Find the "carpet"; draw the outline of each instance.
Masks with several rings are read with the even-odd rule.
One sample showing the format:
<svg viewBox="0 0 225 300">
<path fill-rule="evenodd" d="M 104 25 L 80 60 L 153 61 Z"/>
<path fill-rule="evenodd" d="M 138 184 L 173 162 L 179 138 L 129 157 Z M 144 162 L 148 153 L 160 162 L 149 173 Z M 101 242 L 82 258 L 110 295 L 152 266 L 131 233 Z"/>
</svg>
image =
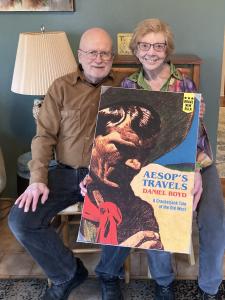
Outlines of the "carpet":
<svg viewBox="0 0 225 300">
<path fill-rule="evenodd" d="M 0 300 L 41 300 L 45 290 L 47 288 L 47 284 L 46 280 L 40 279 L 10 279 L 6 280 L 0 280 Z M 153 300 L 154 283 L 150 280 L 132 280 L 129 284 L 122 283 L 122 287 L 125 300 Z M 68 300 L 95 300 L 100 299 L 100 290 L 98 281 L 95 279 L 88 279 L 84 284 L 77 288 L 75 293 L 72 293 Z M 198 291 L 197 282 L 193 280 L 179 280 L 175 282 L 175 294 L 177 300 L 196 300 L 200 299 L 200 295 Z M 225 300 L 225 282 L 224 280 L 220 287 L 221 300 Z"/>
<path fill-rule="evenodd" d="M 216 160 L 216 164 L 220 178 L 225 178 L 225 107 L 220 107 L 219 114 L 219 118 L 217 134 L 217 143 Z"/>
</svg>

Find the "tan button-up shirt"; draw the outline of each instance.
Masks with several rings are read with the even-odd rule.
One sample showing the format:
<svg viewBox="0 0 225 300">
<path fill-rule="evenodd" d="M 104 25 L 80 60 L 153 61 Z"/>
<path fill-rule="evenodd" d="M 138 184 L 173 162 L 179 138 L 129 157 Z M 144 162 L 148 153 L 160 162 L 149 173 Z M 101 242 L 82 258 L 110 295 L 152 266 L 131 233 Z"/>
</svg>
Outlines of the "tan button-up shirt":
<svg viewBox="0 0 225 300">
<path fill-rule="evenodd" d="M 119 73 L 111 72 L 107 78 L 97 85 L 92 85 L 86 81 L 82 72 L 79 71 L 62 77 L 56 80 L 49 89 L 39 113 L 37 123 L 37 130 L 31 144 L 32 154 L 32 159 L 29 164 L 31 174 L 30 183 L 37 182 L 47 183 L 48 173 L 48 166 L 49 162 L 52 158 L 53 152 L 55 149 L 56 158 L 59 162 L 70 166 L 74 168 L 83 167 L 89 167 L 91 152 L 95 129 L 96 119 L 100 97 L 100 93 L 101 85 L 112 86 L 119 86 L 125 75 Z"/>
</svg>

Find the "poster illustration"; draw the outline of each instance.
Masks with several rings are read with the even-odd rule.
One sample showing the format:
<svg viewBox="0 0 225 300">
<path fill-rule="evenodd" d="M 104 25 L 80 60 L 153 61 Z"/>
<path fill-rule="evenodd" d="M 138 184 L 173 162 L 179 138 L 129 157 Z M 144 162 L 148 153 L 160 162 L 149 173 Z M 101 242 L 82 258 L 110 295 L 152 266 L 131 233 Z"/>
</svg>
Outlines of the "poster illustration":
<svg viewBox="0 0 225 300">
<path fill-rule="evenodd" d="M 119 88 L 103 87 L 102 91 L 95 136 L 90 166 L 90 181 L 84 202 L 78 238 L 79 242 L 95 243 L 124 246 L 136 248 L 162 250 L 181 253 L 189 253 L 192 227 L 192 209 L 195 161 L 197 145 L 199 110 L 201 95 L 192 93 L 182 93 L 160 92 Z"/>
</svg>

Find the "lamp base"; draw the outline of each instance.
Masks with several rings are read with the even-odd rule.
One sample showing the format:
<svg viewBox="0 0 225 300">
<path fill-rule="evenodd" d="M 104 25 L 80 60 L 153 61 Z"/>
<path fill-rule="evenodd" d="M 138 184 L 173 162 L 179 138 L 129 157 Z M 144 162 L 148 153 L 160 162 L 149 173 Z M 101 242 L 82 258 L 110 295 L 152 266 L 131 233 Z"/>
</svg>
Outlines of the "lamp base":
<svg viewBox="0 0 225 300">
<path fill-rule="evenodd" d="M 32 111 L 34 119 L 37 120 L 38 115 L 41 107 L 43 103 L 44 99 L 34 99 L 34 101 Z"/>
</svg>

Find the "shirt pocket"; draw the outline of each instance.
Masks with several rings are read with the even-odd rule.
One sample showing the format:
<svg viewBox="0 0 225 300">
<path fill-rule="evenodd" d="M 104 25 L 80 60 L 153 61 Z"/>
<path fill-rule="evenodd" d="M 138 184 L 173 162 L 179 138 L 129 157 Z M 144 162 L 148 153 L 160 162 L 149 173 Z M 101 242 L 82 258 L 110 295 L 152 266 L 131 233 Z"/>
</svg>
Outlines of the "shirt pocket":
<svg viewBox="0 0 225 300">
<path fill-rule="evenodd" d="M 63 137 L 68 137 L 78 135 L 76 134 L 80 132 L 80 110 L 62 110 L 61 113 L 61 118 L 60 135 Z"/>
</svg>

